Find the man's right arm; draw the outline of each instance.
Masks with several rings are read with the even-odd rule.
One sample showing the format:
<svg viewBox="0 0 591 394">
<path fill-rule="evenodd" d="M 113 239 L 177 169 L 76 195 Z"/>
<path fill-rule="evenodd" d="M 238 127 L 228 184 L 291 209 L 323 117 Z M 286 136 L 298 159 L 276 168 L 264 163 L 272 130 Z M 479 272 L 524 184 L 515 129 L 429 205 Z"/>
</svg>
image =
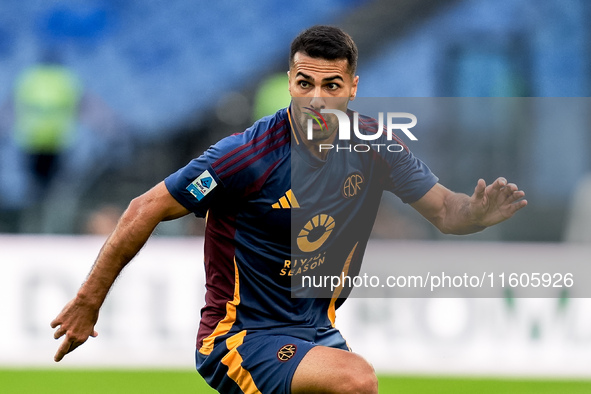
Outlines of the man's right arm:
<svg viewBox="0 0 591 394">
<path fill-rule="evenodd" d="M 176 219 L 191 213 L 173 198 L 163 181 L 149 191 L 133 200 L 121 217 L 115 229 L 103 246 L 86 280 L 80 288 L 75 298 L 71 300 L 51 323 L 52 328 L 59 327 L 54 334 L 55 340 L 66 335 L 55 356 L 55 361 L 59 361 L 67 354 L 85 342 L 89 336 L 96 336 L 95 325 L 98 319 L 98 312 L 115 280 L 123 269 L 139 251 L 148 239 L 157 225 L 162 221 Z"/>
</svg>

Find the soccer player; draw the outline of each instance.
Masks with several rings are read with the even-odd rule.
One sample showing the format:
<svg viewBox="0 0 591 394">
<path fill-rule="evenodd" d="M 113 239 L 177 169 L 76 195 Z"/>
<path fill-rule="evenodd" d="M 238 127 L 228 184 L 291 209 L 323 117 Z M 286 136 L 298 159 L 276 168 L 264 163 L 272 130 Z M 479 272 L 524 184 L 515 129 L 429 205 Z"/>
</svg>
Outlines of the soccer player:
<svg viewBox="0 0 591 394">
<path fill-rule="evenodd" d="M 394 192 L 444 233 L 464 234 L 476 232 L 507 219 L 527 204 L 517 186 L 500 177 L 489 185 L 479 179 L 472 196 L 453 192 L 441 185 L 431 171 L 399 141 L 401 149 L 394 152 L 385 150 L 354 154 L 319 149 L 321 145 L 335 143 L 338 127 L 337 117 L 327 114 L 313 126 L 312 139 L 307 138 L 306 122 L 323 109 L 338 109 L 352 116 L 346 105 L 355 97 L 359 80 L 356 75 L 357 49 L 351 38 L 337 27 L 315 26 L 304 31 L 292 42 L 289 69 L 289 90 L 293 99 L 290 106 L 258 121 L 244 132 L 224 138 L 186 166 L 131 202 L 102 248 L 85 283 L 52 323 L 56 339 L 66 335 L 55 356 L 56 362 L 97 333 L 94 329 L 100 308 L 116 277 L 147 240 L 158 223 L 192 213 L 207 217 L 205 244 L 206 297 L 197 338 L 196 361 L 198 371 L 212 387 L 223 393 L 377 393 L 377 379 L 372 367 L 365 359 L 351 351 L 335 325 L 335 309 L 344 301 L 340 289 L 330 296 L 292 298 L 291 279 L 305 272 L 340 272 L 353 275 L 358 272 L 382 191 Z M 359 132 L 376 134 L 376 120 L 359 115 Z"/>
</svg>

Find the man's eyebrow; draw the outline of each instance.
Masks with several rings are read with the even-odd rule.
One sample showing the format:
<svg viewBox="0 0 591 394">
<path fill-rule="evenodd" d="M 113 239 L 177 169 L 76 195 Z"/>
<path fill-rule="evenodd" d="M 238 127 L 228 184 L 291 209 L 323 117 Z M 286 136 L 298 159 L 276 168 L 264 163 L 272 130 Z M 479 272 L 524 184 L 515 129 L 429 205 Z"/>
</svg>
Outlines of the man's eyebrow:
<svg viewBox="0 0 591 394">
<path fill-rule="evenodd" d="M 339 75 L 334 75 L 336 76 L 328 77 L 323 79 L 324 82 L 328 82 L 333 81 L 338 79 L 339 80 L 344 81 L 342 77 Z"/>
<path fill-rule="evenodd" d="M 296 77 L 300 76 L 304 78 L 305 79 L 312 79 L 311 76 L 309 76 L 300 71 L 296 74 Z"/>
<path fill-rule="evenodd" d="M 342 77 L 339 75 L 334 75 L 336 76 L 327 77 L 322 80 L 324 82 L 330 82 L 338 79 L 339 80 L 344 81 Z M 308 80 L 314 79 L 311 76 L 307 75 L 300 71 L 296 74 L 296 77 L 302 76 L 301 77 Z"/>
</svg>

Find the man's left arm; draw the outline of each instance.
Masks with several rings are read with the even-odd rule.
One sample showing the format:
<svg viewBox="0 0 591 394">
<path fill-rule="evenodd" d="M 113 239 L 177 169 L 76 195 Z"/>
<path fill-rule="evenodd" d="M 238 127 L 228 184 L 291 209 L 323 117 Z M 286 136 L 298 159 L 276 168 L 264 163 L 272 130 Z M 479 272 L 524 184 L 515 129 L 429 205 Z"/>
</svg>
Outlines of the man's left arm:
<svg viewBox="0 0 591 394">
<path fill-rule="evenodd" d="M 527 206 L 527 201 L 522 198 L 526 195 L 514 183 L 508 183 L 506 179 L 501 177 L 488 186 L 483 179 L 479 179 L 473 194 L 469 196 L 465 194 L 451 191 L 438 183 L 421 198 L 410 205 L 415 209 L 443 233 L 460 235 L 474 233 L 501 222 L 511 217 L 519 210 Z"/>
</svg>

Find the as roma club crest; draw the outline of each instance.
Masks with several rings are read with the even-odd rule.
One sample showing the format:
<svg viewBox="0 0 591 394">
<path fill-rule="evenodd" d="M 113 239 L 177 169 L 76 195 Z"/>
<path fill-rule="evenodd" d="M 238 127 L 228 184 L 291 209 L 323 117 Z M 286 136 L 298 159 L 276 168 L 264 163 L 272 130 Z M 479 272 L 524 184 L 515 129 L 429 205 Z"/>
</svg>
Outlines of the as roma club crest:
<svg viewBox="0 0 591 394">
<path fill-rule="evenodd" d="M 277 353 L 277 357 L 279 361 L 284 362 L 285 362 L 291 359 L 295 354 L 297 349 L 296 345 L 292 344 L 287 344 L 280 348 Z"/>
<path fill-rule="evenodd" d="M 345 198 L 349 198 L 354 197 L 360 192 L 364 181 L 363 176 L 359 173 L 355 173 L 348 176 L 345 181 L 342 188 L 342 193 Z"/>
</svg>

